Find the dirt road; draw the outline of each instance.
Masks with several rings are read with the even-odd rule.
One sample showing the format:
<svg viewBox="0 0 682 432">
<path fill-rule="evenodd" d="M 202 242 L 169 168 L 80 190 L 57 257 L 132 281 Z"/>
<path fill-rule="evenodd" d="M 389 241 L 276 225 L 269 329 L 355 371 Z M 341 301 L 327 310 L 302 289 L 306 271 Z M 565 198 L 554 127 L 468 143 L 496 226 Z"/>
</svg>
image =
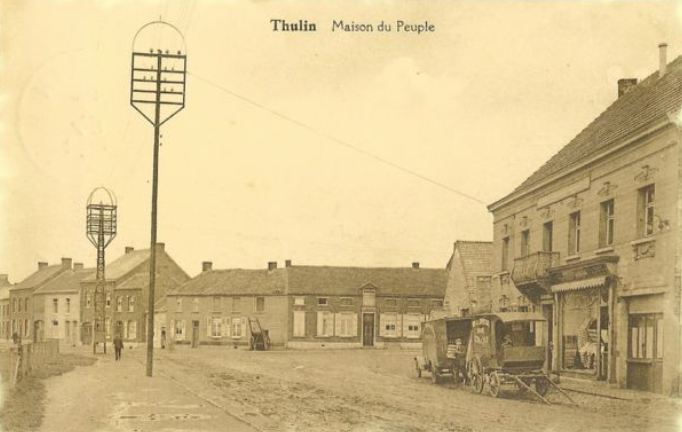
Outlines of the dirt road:
<svg viewBox="0 0 682 432">
<path fill-rule="evenodd" d="M 548 406 L 510 391 L 497 400 L 485 394 L 480 395 L 454 385 L 433 385 L 427 377 L 419 379 L 414 376 L 410 360 L 416 353 L 385 350 L 319 351 L 315 352 L 287 351 L 253 352 L 216 347 L 200 347 L 199 349 L 179 348 L 172 352 L 161 352 L 157 357 L 157 370 L 181 386 L 214 401 L 260 430 L 325 431 L 562 431 L 679 431 L 678 420 L 682 414 L 679 400 L 655 398 L 632 401 L 615 400 L 575 393 L 571 395 L 579 405 L 573 406 L 556 393 L 549 396 L 554 405 Z"/>
</svg>

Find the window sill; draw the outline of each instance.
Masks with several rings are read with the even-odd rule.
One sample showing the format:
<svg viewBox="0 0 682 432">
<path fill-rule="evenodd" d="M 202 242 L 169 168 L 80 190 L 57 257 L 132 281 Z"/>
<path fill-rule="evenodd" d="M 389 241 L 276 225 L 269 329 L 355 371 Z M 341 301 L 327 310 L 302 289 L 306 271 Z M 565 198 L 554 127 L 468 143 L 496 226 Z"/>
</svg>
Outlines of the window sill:
<svg viewBox="0 0 682 432">
<path fill-rule="evenodd" d="M 652 235 L 652 237 L 646 237 L 635 240 L 630 242 L 630 245 L 635 246 L 642 244 L 650 243 L 655 241 L 655 239 Z"/>
<path fill-rule="evenodd" d="M 597 255 L 609 253 L 614 252 L 614 250 L 615 250 L 613 246 L 605 246 L 594 251 L 594 254 Z"/>
<path fill-rule="evenodd" d="M 566 262 L 571 262 L 576 261 L 581 259 L 580 255 L 569 255 L 571 256 L 567 256 L 565 259 Z"/>
</svg>

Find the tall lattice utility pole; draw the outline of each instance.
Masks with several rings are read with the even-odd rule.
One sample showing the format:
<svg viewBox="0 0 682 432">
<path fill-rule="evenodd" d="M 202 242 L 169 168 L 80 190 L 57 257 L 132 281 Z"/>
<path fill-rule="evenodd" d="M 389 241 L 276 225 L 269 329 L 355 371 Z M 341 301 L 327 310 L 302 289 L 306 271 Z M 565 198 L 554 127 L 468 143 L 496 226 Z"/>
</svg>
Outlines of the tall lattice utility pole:
<svg viewBox="0 0 682 432">
<path fill-rule="evenodd" d="M 93 309 L 92 332 L 93 354 L 96 354 L 98 343 L 102 342 L 104 355 L 106 352 L 106 304 L 105 255 L 105 249 L 115 237 L 117 232 L 117 205 L 116 198 L 113 192 L 103 187 L 98 187 L 92 191 L 88 199 L 86 209 L 86 233 L 87 237 L 97 250 L 96 284 L 93 299 Z"/>
<path fill-rule="evenodd" d="M 186 61 L 184 37 L 176 27 L 164 21 L 158 20 L 147 24 L 140 28 L 134 38 L 131 66 L 130 104 L 154 127 L 151 217 L 151 229 L 147 334 L 147 352 L 146 375 L 151 377 L 153 369 L 154 312 L 155 295 L 158 180 L 158 164 L 161 126 L 185 107 L 186 74 Z"/>
</svg>

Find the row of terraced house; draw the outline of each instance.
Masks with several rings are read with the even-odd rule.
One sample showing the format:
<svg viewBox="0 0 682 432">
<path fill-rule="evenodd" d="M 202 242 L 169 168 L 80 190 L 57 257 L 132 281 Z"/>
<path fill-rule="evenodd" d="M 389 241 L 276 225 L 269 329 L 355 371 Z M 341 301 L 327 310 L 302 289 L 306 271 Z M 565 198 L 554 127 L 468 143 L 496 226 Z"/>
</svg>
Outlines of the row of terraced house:
<svg viewBox="0 0 682 432">
<path fill-rule="evenodd" d="M 268 330 L 272 344 L 293 348 L 326 347 L 381 346 L 393 344 L 409 347 L 419 343 L 422 321 L 443 308 L 446 274 L 443 269 L 424 269 L 417 262 L 406 268 L 372 268 L 316 266 L 295 266 L 288 260 L 282 268 L 272 261 L 261 269 L 236 269 L 214 270 L 210 262 L 203 262 L 201 273 L 191 279 L 166 251 L 164 243 L 157 244 L 157 261 L 155 295 L 155 344 L 160 347 L 168 343 L 199 345 L 203 344 L 242 345 L 249 343 L 249 319 L 258 319 L 262 327 Z M 15 335 L 27 340 L 59 339 L 65 345 L 91 344 L 94 307 L 95 270 L 63 257 L 61 263 L 54 265 L 40 262 L 36 271 L 17 284 L 10 285 L 5 275 L 0 290 L 0 335 L 7 340 Z M 105 266 L 105 331 L 108 341 L 118 334 L 127 344 L 146 342 L 149 283 L 149 249 L 141 250 L 126 247 L 124 253 Z"/>
</svg>

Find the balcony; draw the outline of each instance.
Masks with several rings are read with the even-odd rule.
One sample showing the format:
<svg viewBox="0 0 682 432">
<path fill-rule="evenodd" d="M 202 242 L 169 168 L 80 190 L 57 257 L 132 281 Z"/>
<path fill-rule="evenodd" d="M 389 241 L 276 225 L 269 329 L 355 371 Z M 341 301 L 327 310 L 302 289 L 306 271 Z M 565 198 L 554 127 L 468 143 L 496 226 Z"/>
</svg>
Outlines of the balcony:
<svg viewBox="0 0 682 432">
<path fill-rule="evenodd" d="M 550 294 L 549 283 L 549 273 L 548 271 L 551 267 L 559 265 L 559 252 L 536 252 L 524 257 L 517 258 L 515 259 L 511 277 L 517 289 L 528 298 L 538 298 L 541 294 Z"/>
</svg>

